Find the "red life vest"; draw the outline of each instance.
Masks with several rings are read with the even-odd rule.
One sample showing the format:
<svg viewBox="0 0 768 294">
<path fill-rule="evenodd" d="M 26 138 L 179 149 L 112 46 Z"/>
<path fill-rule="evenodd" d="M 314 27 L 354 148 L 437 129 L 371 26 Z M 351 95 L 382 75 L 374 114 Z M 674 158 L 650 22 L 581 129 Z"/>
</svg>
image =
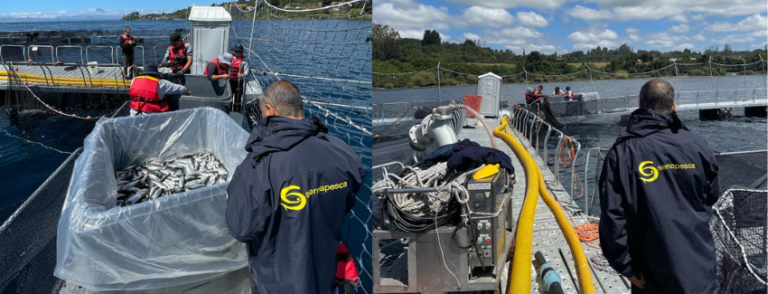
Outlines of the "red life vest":
<svg viewBox="0 0 768 294">
<path fill-rule="evenodd" d="M 230 67 L 230 79 L 234 80 L 238 80 L 238 75 L 241 71 L 240 67 L 241 63 L 244 59 L 242 58 L 233 57 L 231 66 Z"/>
<path fill-rule="evenodd" d="M 124 33 L 120 36 L 125 40 L 122 42 L 132 41 L 135 39 L 131 36 L 126 36 L 126 34 Z M 127 47 L 131 49 L 127 49 L 126 47 L 123 47 L 122 50 L 124 51 L 133 50 L 133 48 L 131 47 Z M 132 45 L 127 45 L 130 46 Z"/>
<path fill-rule="evenodd" d="M 133 79 L 131 87 L 129 91 L 129 95 L 131 99 L 130 108 L 142 112 L 165 112 L 169 110 L 169 107 L 166 99 L 160 99 L 158 92 L 159 79 L 149 76 L 143 75 Z"/>
<path fill-rule="evenodd" d="M 534 93 L 537 94 L 541 95 L 542 93 L 542 89 L 536 88 L 538 89 L 534 90 Z"/>
<path fill-rule="evenodd" d="M 533 102 L 535 99 L 534 93 L 531 91 L 526 91 L 525 96 L 526 102 L 529 103 Z"/>
<path fill-rule="evenodd" d="M 218 73 L 213 74 L 216 75 L 220 75 L 226 73 L 226 72 L 221 66 L 218 58 L 214 58 L 213 60 L 209 61 L 206 65 L 204 72 L 204 75 L 208 75 L 207 70 L 208 72 L 208 64 L 213 63 L 217 66 Z"/>
<path fill-rule="evenodd" d="M 573 99 L 572 98 L 574 97 L 573 90 L 568 90 L 566 93 L 566 97 Z"/>
<path fill-rule="evenodd" d="M 342 242 L 339 247 L 337 254 L 337 271 L 335 280 L 337 284 L 342 284 L 346 282 L 356 282 L 359 277 L 354 261 L 351 257 L 349 251 L 346 246 Z"/>
<path fill-rule="evenodd" d="M 175 49 L 173 45 L 169 46 L 169 66 L 172 71 L 177 71 L 183 69 L 187 62 L 187 58 L 185 50 L 186 43 L 181 48 Z M 177 56 L 179 60 L 177 61 Z"/>
</svg>

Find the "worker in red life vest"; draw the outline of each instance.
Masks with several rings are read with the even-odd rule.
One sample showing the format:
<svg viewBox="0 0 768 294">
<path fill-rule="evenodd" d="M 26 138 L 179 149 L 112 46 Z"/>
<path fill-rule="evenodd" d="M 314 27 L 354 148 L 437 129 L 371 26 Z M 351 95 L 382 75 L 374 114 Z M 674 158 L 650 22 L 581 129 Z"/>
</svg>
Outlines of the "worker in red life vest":
<svg viewBox="0 0 768 294">
<path fill-rule="evenodd" d="M 565 96 L 566 100 L 572 100 L 574 98 L 574 94 L 573 90 L 569 87 L 566 87 L 566 89 Z"/>
<path fill-rule="evenodd" d="M 534 96 L 538 99 L 542 99 L 546 97 L 544 96 L 546 95 L 542 94 L 543 89 L 543 85 L 539 85 L 534 91 Z"/>
<path fill-rule="evenodd" d="M 235 97 L 235 104 L 239 105 L 242 101 L 243 85 L 244 81 L 242 77 L 244 73 L 244 69 L 246 65 L 243 61 L 245 56 L 243 54 L 244 48 L 242 44 L 238 44 L 233 47 L 234 54 L 230 68 L 230 85 Z"/>
<path fill-rule="evenodd" d="M 134 64 L 134 49 L 137 44 L 136 40 L 131 36 L 131 31 L 130 27 L 126 27 L 123 34 L 120 37 L 119 44 L 122 50 L 122 59 L 124 67 L 123 74 L 128 79 L 132 78 L 131 70 L 130 69 Z"/>
<path fill-rule="evenodd" d="M 130 115 L 133 116 L 148 113 L 167 112 L 169 108 L 167 100 L 167 96 L 172 95 L 192 94 L 184 86 L 175 84 L 160 78 L 160 74 L 156 65 L 150 63 L 145 66 L 143 72 L 137 77 L 132 80 L 129 95 L 131 99 L 130 106 Z"/>
<path fill-rule="evenodd" d="M 174 33 L 170 35 L 170 45 L 166 52 L 161 65 L 169 67 L 172 71 L 178 75 L 182 75 L 190 72 L 189 68 L 190 68 L 193 62 L 191 45 L 188 43 L 184 43 L 179 33 Z"/>
<path fill-rule="evenodd" d="M 230 79 L 230 74 L 229 70 L 233 59 L 233 54 L 225 53 L 220 55 L 216 58 L 212 60 L 208 61 L 204 73 L 210 81 L 214 81 L 222 79 Z"/>
</svg>

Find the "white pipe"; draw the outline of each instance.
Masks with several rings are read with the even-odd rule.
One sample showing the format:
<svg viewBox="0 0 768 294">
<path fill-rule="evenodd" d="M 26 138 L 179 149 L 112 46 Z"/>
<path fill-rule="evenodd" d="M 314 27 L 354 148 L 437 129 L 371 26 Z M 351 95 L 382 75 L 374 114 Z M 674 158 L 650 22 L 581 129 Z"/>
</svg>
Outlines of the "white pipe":
<svg viewBox="0 0 768 294">
<path fill-rule="evenodd" d="M 476 112 L 475 110 L 470 107 L 466 105 L 464 105 L 465 110 L 470 114 L 474 115 L 477 119 L 479 119 L 482 124 L 485 128 L 489 136 L 491 143 L 491 144 L 494 149 L 498 149 L 496 145 L 494 137 L 490 127 L 484 117 Z"/>
</svg>

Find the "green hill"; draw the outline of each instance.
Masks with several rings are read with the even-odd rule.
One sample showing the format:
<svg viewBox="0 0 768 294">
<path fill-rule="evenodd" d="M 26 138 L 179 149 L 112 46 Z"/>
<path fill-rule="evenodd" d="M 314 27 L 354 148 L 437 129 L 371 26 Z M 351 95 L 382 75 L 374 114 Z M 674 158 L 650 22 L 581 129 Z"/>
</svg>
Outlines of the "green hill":
<svg viewBox="0 0 768 294">
<path fill-rule="evenodd" d="M 319 11 L 296 13 L 292 13 L 274 12 L 270 15 L 270 19 L 306 19 L 311 18 L 336 19 L 337 17 L 343 19 L 364 19 L 368 20 L 372 19 L 371 5 L 365 5 L 364 2 L 359 2 L 349 6 L 344 6 L 338 11 L 331 9 Z M 138 12 L 133 12 L 125 15 L 120 19 L 124 21 L 143 20 L 172 20 L 187 19 L 190 11 L 190 6 L 170 13 L 159 13 L 141 14 Z M 270 0 L 269 3 L 277 7 L 294 10 L 308 9 L 328 6 L 343 2 L 323 0 L 321 1 L 313 0 Z M 232 2 L 214 3 L 210 6 L 220 6 L 231 11 L 231 15 L 233 19 L 253 19 L 253 6 L 254 0 L 248 1 L 242 0 L 238 0 L 236 4 L 238 8 L 233 7 L 229 9 Z M 268 13 L 263 4 L 256 10 L 260 17 L 266 17 Z M 361 16 L 360 13 L 363 8 L 365 6 L 365 14 Z"/>
</svg>

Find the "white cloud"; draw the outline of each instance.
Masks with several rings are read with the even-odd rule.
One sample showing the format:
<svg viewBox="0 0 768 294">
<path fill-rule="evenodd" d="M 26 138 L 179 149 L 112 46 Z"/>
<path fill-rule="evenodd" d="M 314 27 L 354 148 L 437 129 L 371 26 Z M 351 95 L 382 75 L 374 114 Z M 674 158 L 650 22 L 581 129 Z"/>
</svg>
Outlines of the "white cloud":
<svg viewBox="0 0 768 294">
<path fill-rule="evenodd" d="M 556 52 L 556 46 L 548 44 L 539 45 L 528 43 L 529 44 L 517 45 L 509 45 L 504 48 L 508 49 L 519 54 L 524 50 L 526 53 L 530 53 L 534 51 L 537 51 L 543 54 L 550 54 Z"/>
<path fill-rule="evenodd" d="M 591 49 L 598 46 L 605 47 L 614 48 L 618 46 L 618 35 L 614 31 L 607 29 L 602 31 L 592 30 L 588 32 L 577 31 L 568 35 L 568 39 L 574 42 L 573 48 L 578 50 Z"/>
<path fill-rule="evenodd" d="M 448 42 L 453 38 L 449 35 L 446 35 L 446 34 L 439 33 L 439 34 L 441 38 L 441 42 Z"/>
<path fill-rule="evenodd" d="M 422 39 L 424 34 L 424 30 L 398 30 L 398 32 L 401 38 L 421 39 Z"/>
<path fill-rule="evenodd" d="M 678 24 L 680 25 L 671 26 L 669 30 L 673 32 L 685 33 L 689 31 L 690 29 L 690 27 L 688 25 L 684 24 Z"/>
<path fill-rule="evenodd" d="M 730 43 L 728 44 L 737 43 L 752 42 L 756 39 L 753 37 L 751 37 L 738 34 L 734 34 L 723 37 L 720 37 L 717 39 L 719 43 Z"/>
<path fill-rule="evenodd" d="M 639 29 L 633 28 L 626 28 L 625 31 L 627 34 L 630 41 L 637 41 L 641 40 L 640 36 L 639 36 L 641 32 Z"/>
<path fill-rule="evenodd" d="M 692 50 L 699 47 L 689 42 L 690 41 L 699 37 L 691 38 L 687 36 L 683 35 L 673 35 L 667 32 L 660 32 L 662 33 L 650 34 L 647 36 L 649 40 L 645 42 L 646 45 L 653 48 L 657 48 L 665 51 L 672 50 L 677 50 L 682 51 L 687 48 Z"/>
<path fill-rule="evenodd" d="M 704 20 L 703 14 L 727 17 L 754 14 L 757 7 L 765 7 L 765 0 L 732 0 L 728 1 L 710 0 L 677 0 L 673 1 L 655 0 L 590 0 L 600 8 L 595 9 L 577 5 L 572 8 L 568 9 L 568 14 L 573 17 L 587 21 L 605 19 L 617 21 L 640 20 L 651 20 L 668 19 L 680 22 L 688 22 L 687 13 L 700 13 L 690 17 L 695 20 Z"/>
<path fill-rule="evenodd" d="M 477 6 L 472 6 L 465 10 L 461 18 L 462 21 L 467 25 L 482 26 L 499 27 L 507 25 L 510 25 L 515 21 L 512 15 L 504 9 L 496 8 L 489 8 Z"/>
<path fill-rule="evenodd" d="M 526 12 L 518 11 L 517 16 L 519 23 L 524 26 L 531 27 L 544 27 L 548 26 L 549 22 L 542 16 L 534 12 Z"/>
<path fill-rule="evenodd" d="M 497 8 L 508 8 L 521 7 L 541 9 L 556 9 L 561 7 L 565 3 L 570 0 L 516 0 L 512 1 L 508 0 L 448 0 L 451 2 L 464 4 L 471 5 L 477 5 L 486 7 Z"/>
<path fill-rule="evenodd" d="M 700 42 L 703 42 L 707 40 L 702 34 L 698 34 L 691 37 L 692 42 L 693 41 Z"/>
<path fill-rule="evenodd" d="M 477 41 L 475 40 L 479 40 L 482 38 L 478 35 L 473 33 L 464 33 L 463 35 L 465 39 L 470 40 Z"/>
<path fill-rule="evenodd" d="M 505 28 L 500 31 L 500 36 L 506 37 L 517 38 L 537 38 L 542 36 L 542 34 L 535 30 L 530 28 L 522 27 L 517 27 L 513 28 Z"/>
<path fill-rule="evenodd" d="M 682 14 L 674 16 L 670 19 L 680 22 L 684 22 L 682 23 L 688 22 L 688 19 L 686 15 L 685 14 Z"/>
<path fill-rule="evenodd" d="M 580 19 L 587 21 L 591 21 L 603 19 L 611 19 L 613 14 L 609 11 L 601 10 L 597 10 L 586 7 L 580 5 L 576 5 L 576 6 L 568 10 L 567 14 L 575 18 Z"/>
<path fill-rule="evenodd" d="M 738 31 L 766 30 L 768 27 L 768 18 L 759 14 L 754 15 L 750 16 L 739 22 L 735 24 L 728 22 L 718 22 L 707 27 L 706 30 L 711 31 L 717 32 Z"/>
<path fill-rule="evenodd" d="M 374 7 L 373 21 L 378 24 L 387 25 L 399 32 L 402 38 L 413 38 L 422 39 L 424 30 L 446 30 L 450 28 L 451 15 L 449 13 L 447 8 L 443 7 L 438 8 L 433 6 L 421 4 L 415 2 L 411 0 L 392 0 L 392 2 L 374 1 Z"/>
</svg>

